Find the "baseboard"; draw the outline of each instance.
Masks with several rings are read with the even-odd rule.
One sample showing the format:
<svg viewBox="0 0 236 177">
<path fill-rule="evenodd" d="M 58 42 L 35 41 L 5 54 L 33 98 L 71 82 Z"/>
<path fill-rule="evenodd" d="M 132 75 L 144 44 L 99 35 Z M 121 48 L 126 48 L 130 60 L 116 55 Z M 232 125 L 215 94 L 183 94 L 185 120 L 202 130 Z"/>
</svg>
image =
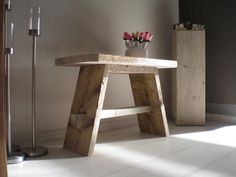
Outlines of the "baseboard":
<svg viewBox="0 0 236 177">
<path fill-rule="evenodd" d="M 207 103 L 207 113 L 219 114 L 228 115 L 236 118 L 236 105 L 232 104 L 221 104 L 211 103 Z"/>
<path fill-rule="evenodd" d="M 234 116 L 233 116 L 222 114 L 207 113 L 206 115 L 207 119 L 207 120 L 214 121 L 224 122 L 236 124 L 236 117 Z"/>
<path fill-rule="evenodd" d="M 138 126 L 137 120 L 136 116 L 127 116 L 125 117 L 121 117 L 112 119 L 108 119 L 101 122 L 99 132 L 103 132 L 130 127 Z M 37 140 L 38 144 L 45 143 L 43 142 L 48 142 L 58 140 L 63 140 L 65 135 L 65 128 L 61 128 L 57 129 L 51 130 L 37 132 Z M 214 121 L 226 122 L 236 124 L 236 116 L 232 116 L 223 114 L 208 113 L 206 114 L 207 120 Z M 16 144 L 22 145 L 22 146 L 31 144 L 31 133 L 27 132 L 23 132 L 25 133 L 20 133 L 13 135 L 13 143 Z"/>
<path fill-rule="evenodd" d="M 65 128 L 60 128 L 58 129 L 42 131 L 37 132 L 36 136 L 37 142 L 37 144 L 41 144 L 41 143 L 53 141 L 58 140 L 63 140 L 65 135 Z M 13 144 L 17 144 L 22 146 L 31 145 L 31 138 L 32 140 L 31 132 L 23 132 L 21 133 L 13 134 L 12 136 L 12 140 Z"/>
<path fill-rule="evenodd" d="M 223 122 L 236 123 L 236 105 L 232 104 L 221 104 L 211 103 L 207 103 L 207 118 L 210 120 L 220 121 Z"/>
<path fill-rule="evenodd" d="M 102 132 L 114 130 L 124 128 L 136 126 L 138 125 L 136 116 L 128 116 L 124 117 L 119 117 L 111 119 L 102 120 L 100 124 L 99 132 Z M 63 140 L 65 136 L 65 128 L 63 127 L 64 128 L 53 129 L 55 130 L 38 131 L 37 134 L 37 143 L 40 144 L 46 142 L 48 142 L 58 140 Z M 12 142 L 15 144 L 26 146 L 24 145 L 30 145 L 31 143 L 31 132 L 20 132 L 22 133 L 13 134 Z"/>
</svg>

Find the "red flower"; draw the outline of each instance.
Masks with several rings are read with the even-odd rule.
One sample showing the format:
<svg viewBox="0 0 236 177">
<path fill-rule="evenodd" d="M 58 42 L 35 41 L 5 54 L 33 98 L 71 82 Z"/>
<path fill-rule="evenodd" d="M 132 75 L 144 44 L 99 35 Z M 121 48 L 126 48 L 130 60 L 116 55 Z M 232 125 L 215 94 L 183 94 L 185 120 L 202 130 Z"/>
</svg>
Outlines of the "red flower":
<svg viewBox="0 0 236 177">
<path fill-rule="evenodd" d="M 124 40 L 135 41 L 139 41 L 140 43 L 145 42 L 151 42 L 153 38 L 153 34 L 152 34 L 149 32 L 140 32 L 136 31 L 138 32 L 134 32 L 131 34 L 127 32 L 124 32 L 123 40 L 124 38 Z"/>
<path fill-rule="evenodd" d="M 142 33 L 141 31 L 139 34 L 139 40 L 142 41 L 143 41 L 144 35 L 143 31 Z"/>
<path fill-rule="evenodd" d="M 144 41 L 149 41 L 149 40 L 150 33 L 149 32 L 145 32 L 144 37 Z"/>
<path fill-rule="evenodd" d="M 149 39 L 150 43 L 152 41 L 153 37 L 152 33 L 151 35 L 150 33 Z"/>
<path fill-rule="evenodd" d="M 124 32 L 124 34 L 123 39 L 126 40 L 132 40 L 132 35 L 127 32 Z"/>
<path fill-rule="evenodd" d="M 153 35 L 151 33 L 147 32 L 145 32 L 144 37 L 144 41 L 148 42 L 152 42 L 151 41 L 153 37 Z"/>
</svg>

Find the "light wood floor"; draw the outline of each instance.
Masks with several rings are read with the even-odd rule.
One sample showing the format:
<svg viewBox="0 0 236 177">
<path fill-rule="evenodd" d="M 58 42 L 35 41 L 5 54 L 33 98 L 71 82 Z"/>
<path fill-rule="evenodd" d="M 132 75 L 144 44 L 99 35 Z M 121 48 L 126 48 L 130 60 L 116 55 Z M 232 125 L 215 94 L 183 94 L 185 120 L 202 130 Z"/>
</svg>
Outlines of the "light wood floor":
<svg viewBox="0 0 236 177">
<path fill-rule="evenodd" d="M 50 142 L 44 143 L 50 148 L 49 155 L 43 158 L 31 159 L 19 164 L 8 166 L 9 174 L 10 177 L 223 177 L 236 176 L 236 125 L 231 125 L 218 122 L 208 122 L 208 126 L 199 126 L 187 127 L 183 126 L 177 127 L 170 123 L 170 131 L 172 135 L 168 138 L 156 137 L 144 134 L 140 134 L 137 127 L 113 131 L 99 134 L 99 141 L 95 148 L 95 154 L 91 157 L 82 157 L 61 148 L 62 141 L 58 142 Z"/>
</svg>

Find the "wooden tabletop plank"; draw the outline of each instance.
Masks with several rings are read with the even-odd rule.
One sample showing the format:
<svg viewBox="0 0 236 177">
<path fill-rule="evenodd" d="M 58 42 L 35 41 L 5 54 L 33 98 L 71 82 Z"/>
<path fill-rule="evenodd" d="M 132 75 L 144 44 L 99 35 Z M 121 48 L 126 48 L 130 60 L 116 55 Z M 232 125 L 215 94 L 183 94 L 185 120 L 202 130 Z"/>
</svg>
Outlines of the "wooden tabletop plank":
<svg viewBox="0 0 236 177">
<path fill-rule="evenodd" d="M 57 58 L 55 61 L 55 65 L 60 66 L 80 66 L 85 65 L 104 64 L 119 65 L 138 66 L 154 67 L 159 68 L 176 68 L 177 66 L 177 62 L 172 60 L 159 59 L 147 58 L 132 57 L 124 56 L 113 55 L 103 54 L 83 54 L 85 55 L 69 56 L 70 57 Z"/>
</svg>

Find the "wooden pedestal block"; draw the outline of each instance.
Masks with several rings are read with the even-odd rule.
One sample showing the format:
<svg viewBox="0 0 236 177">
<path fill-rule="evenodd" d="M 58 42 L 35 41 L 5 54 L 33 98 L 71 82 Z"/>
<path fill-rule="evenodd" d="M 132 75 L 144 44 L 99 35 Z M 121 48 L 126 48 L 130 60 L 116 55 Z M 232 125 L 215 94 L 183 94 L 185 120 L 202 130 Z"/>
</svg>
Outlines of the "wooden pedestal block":
<svg viewBox="0 0 236 177">
<path fill-rule="evenodd" d="M 184 30 L 182 31 L 174 31 L 173 36 L 173 57 L 177 60 L 178 64 L 178 69 L 173 70 L 172 77 L 172 116 L 176 121 L 176 125 L 205 125 L 205 31 L 198 31 Z"/>
</svg>

